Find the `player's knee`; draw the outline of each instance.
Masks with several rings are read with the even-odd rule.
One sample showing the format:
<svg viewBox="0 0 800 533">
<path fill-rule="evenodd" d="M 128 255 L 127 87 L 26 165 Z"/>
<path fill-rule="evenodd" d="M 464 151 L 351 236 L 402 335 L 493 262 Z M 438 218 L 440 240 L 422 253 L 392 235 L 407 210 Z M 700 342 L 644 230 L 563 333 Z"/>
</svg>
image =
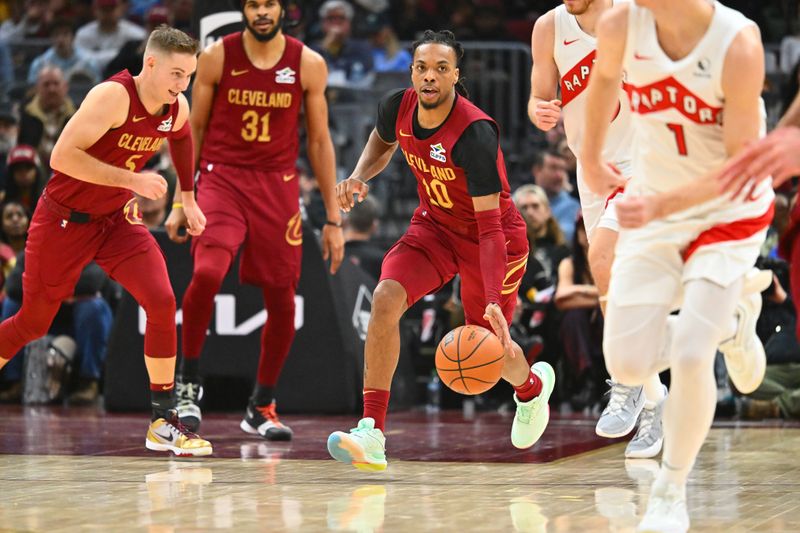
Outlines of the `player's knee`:
<svg viewBox="0 0 800 533">
<path fill-rule="evenodd" d="M 217 265 L 205 263 L 195 265 L 192 277 L 192 283 L 205 287 L 215 287 L 221 285 L 226 273 L 226 271 L 222 269 Z"/>
<path fill-rule="evenodd" d="M 172 290 L 163 290 L 161 291 L 153 291 L 144 301 L 140 302 L 145 311 L 148 321 L 162 323 L 174 320 L 176 309 L 176 301 Z"/>
<path fill-rule="evenodd" d="M 272 287 L 264 289 L 264 299 L 265 307 L 269 315 L 280 314 L 284 314 L 293 315 L 295 308 L 295 289 L 292 287 Z"/>
<path fill-rule="evenodd" d="M 371 316 L 371 321 L 394 321 L 399 320 L 406 307 L 406 301 L 407 295 L 405 290 L 401 284 L 393 280 L 382 280 L 373 292 L 373 298 Z"/>
<path fill-rule="evenodd" d="M 647 357 L 643 357 L 643 350 L 635 349 L 633 343 L 634 339 L 627 337 L 622 337 L 615 339 L 605 338 L 603 345 L 606 367 L 609 373 L 620 383 L 627 385 L 638 385 L 644 382 L 652 372 L 652 363 Z"/>
<path fill-rule="evenodd" d="M 678 373 L 684 376 L 692 378 L 701 376 L 706 372 L 712 371 L 714 356 L 716 352 L 716 345 L 704 342 L 698 338 L 693 338 L 688 335 L 683 335 L 679 332 L 675 332 L 672 343 L 670 353 L 670 365 L 672 373 Z"/>
</svg>

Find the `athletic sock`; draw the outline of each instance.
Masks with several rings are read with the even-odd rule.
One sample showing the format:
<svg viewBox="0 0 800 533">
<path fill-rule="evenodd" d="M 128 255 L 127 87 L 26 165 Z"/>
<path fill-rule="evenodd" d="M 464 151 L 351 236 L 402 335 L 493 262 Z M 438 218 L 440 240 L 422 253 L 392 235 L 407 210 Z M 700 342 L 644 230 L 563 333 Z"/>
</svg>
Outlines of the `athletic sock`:
<svg viewBox="0 0 800 533">
<path fill-rule="evenodd" d="M 529 370 L 529 374 L 525 381 L 520 386 L 514 386 L 514 390 L 519 401 L 524 403 L 529 401 L 541 394 L 542 390 L 542 380 L 531 370 Z"/>
<path fill-rule="evenodd" d="M 363 392 L 363 418 L 369 417 L 375 419 L 375 427 L 384 432 L 386 415 L 389 401 L 390 391 L 370 388 L 365 388 Z"/>
<path fill-rule="evenodd" d="M 199 358 L 191 358 L 183 357 L 180 364 L 180 369 L 179 374 L 183 383 L 190 382 L 194 383 L 199 382 Z"/>
<path fill-rule="evenodd" d="M 255 406 L 263 406 L 271 404 L 274 399 L 274 394 L 273 387 L 256 384 L 251 400 Z"/>
<path fill-rule="evenodd" d="M 166 384 L 158 384 L 150 383 L 152 416 L 152 421 L 161 418 L 166 418 L 168 410 L 174 409 L 175 403 L 175 399 L 173 394 L 174 390 L 174 382 Z"/>
</svg>

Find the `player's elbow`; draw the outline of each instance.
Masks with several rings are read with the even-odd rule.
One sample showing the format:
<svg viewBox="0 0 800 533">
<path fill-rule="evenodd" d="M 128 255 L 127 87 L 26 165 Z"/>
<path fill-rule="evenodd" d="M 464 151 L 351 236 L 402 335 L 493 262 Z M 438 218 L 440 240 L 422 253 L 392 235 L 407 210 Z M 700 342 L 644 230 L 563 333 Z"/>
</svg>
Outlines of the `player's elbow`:
<svg viewBox="0 0 800 533">
<path fill-rule="evenodd" d="M 63 172 L 63 168 L 66 157 L 64 153 L 65 150 L 62 144 L 57 142 L 51 154 L 50 159 L 50 168 L 55 171 Z"/>
</svg>

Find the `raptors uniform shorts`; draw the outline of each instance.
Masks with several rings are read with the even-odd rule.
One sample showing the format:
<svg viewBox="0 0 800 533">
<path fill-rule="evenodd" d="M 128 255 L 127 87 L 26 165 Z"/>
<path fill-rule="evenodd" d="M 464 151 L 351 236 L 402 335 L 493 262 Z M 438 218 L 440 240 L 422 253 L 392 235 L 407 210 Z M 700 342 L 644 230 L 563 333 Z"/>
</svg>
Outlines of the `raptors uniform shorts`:
<svg viewBox="0 0 800 533">
<path fill-rule="evenodd" d="M 610 198 L 596 194 L 590 190 L 584 181 L 582 168 L 578 164 L 577 171 L 577 178 L 578 190 L 587 238 L 591 241 L 593 233 L 597 228 L 606 228 L 616 232 L 620 230 L 619 224 L 614 204 L 618 200 L 624 197 L 624 193 L 620 192 Z M 617 162 L 613 164 L 627 181 L 631 176 L 631 166 L 629 162 Z"/>
<path fill-rule="evenodd" d="M 467 228 L 448 226 L 434 222 L 425 212 L 418 209 L 412 218 L 410 226 L 406 232 L 385 255 L 381 270 L 381 280 L 390 279 L 401 283 L 407 294 L 407 303 L 409 307 L 424 296 L 437 291 L 457 274 L 461 276 L 461 295 L 467 324 L 475 324 L 491 329 L 490 325 L 483 317 L 486 305 L 480 265 L 480 254 L 478 242 Z M 506 320 L 510 325 L 517 300 L 517 292 L 527 264 L 529 250 L 525 223 L 518 211 L 512 208 L 503 215 L 502 224 L 507 244 L 507 265 L 502 287 L 500 305 Z"/>
<path fill-rule="evenodd" d="M 86 223 L 73 222 L 69 220 L 69 210 L 46 197 L 46 192 L 40 199 L 31 221 L 25 251 L 25 270 L 23 274 L 23 290 L 25 294 L 40 294 L 51 301 L 61 301 L 71 296 L 84 267 L 93 260 L 113 278 L 116 267 L 130 258 L 147 251 L 153 247 L 160 249 L 150 232 L 142 223 L 135 200 L 131 199 L 123 208 L 106 216 L 93 217 Z"/>
<path fill-rule="evenodd" d="M 198 237 L 192 239 L 192 253 L 200 246 L 215 246 L 227 249 L 234 256 L 243 247 L 240 262 L 240 282 L 259 286 L 296 286 L 299 279 L 302 253 L 302 223 L 299 199 L 299 176 L 294 168 L 281 172 L 265 172 L 250 168 L 202 161 L 200 166 L 199 179 L 197 186 L 197 202 L 207 219 L 205 231 Z"/>
<path fill-rule="evenodd" d="M 670 305 L 673 309 L 680 306 L 683 285 L 690 280 L 705 279 L 725 288 L 747 273 L 754 265 L 772 219 L 774 194 L 767 179 L 753 201 L 734 202 L 722 197 L 674 215 L 666 219 L 653 221 L 641 228 L 621 231 L 616 249 L 616 255 L 612 268 L 609 299 L 619 306 L 636 305 Z M 630 183 L 625 194 L 638 194 Z"/>
</svg>

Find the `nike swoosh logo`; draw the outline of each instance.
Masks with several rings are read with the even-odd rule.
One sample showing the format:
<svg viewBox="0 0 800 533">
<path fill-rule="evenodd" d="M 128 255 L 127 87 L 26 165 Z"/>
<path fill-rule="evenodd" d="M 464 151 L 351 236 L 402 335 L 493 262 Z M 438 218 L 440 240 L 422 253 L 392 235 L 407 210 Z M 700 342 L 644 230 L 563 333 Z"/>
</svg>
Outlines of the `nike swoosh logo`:
<svg viewBox="0 0 800 533">
<path fill-rule="evenodd" d="M 569 41 L 565 39 L 563 42 L 564 46 L 568 46 L 578 41 L 580 39 L 576 39 Z"/>
<path fill-rule="evenodd" d="M 139 122 L 146 119 L 148 117 L 144 116 L 141 117 L 133 116 L 132 121 L 135 123 Z"/>
<path fill-rule="evenodd" d="M 634 53 L 634 58 L 637 60 L 648 60 L 653 59 L 650 57 L 641 55 L 637 52 Z"/>
<path fill-rule="evenodd" d="M 240 70 L 232 69 L 231 71 L 231 75 L 232 77 L 236 77 L 244 74 L 250 71 L 248 69 Z"/>
<path fill-rule="evenodd" d="M 406 133 L 401 130 L 399 132 L 401 137 L 411 137 L 414 135 L 408 134 Z"/>
<path fill-rule="evenodd" d="M 287 182 L 293 179 L 296 176 L 293 174 L 288 174 L 283 176 L 283 181 L 286 182 Z"/>
<path fill-rule="evenodd" d="M 172 442 L 174 437 L 173 436 L 171 432 L 167 432 L 168 434 L 166 435 L 162 433 L 155 430 L 152 432 L 154 433 L 159 437 L 169 442 Z"/>
<path fill-rule="evenodd" d="M 172 386 L 170 385 L 163 385 L 162 388 L 163 391 L 171 390 L 172 388 Z"/>
</svg>

